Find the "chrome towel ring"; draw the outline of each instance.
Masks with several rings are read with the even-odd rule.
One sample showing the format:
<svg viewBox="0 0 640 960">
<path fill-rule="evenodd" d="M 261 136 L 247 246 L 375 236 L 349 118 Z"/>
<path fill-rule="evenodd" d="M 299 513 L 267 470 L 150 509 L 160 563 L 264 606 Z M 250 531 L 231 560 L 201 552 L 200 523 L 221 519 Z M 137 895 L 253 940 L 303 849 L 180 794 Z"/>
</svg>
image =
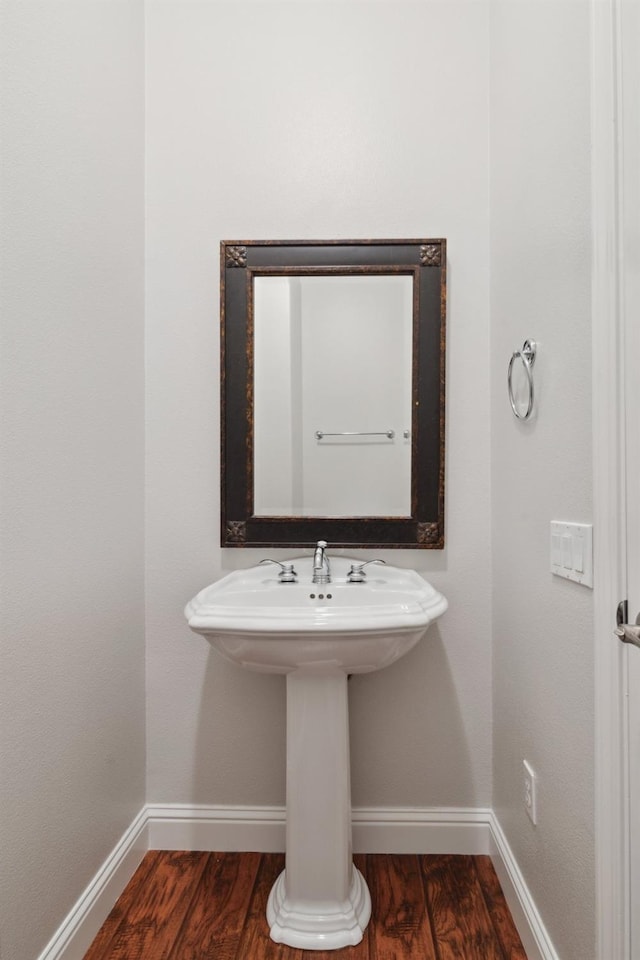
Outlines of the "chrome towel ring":
<svg viewBox="0 0 640 960">
<path fill-rule="evenodd" d="M 517 419 L 521 420 L 525 420 L 529 419 L 532 413 L 534 401 L 534 384 L 532 370 L 535 361 L 537 345 L 535 341 L 527 339 L 524 343 L 522 349 L 513 353 L 509 362 L 507 379 L 508 381 L 508 392 L 510 404 L 513 412 Z M 528 387 L 528 399 L 526 411 L 522 412 L 518 410 L 513 391 L 512 378 L 514 362 L 517 358 L 521 360 L 527 377 Z"/>
</svg>

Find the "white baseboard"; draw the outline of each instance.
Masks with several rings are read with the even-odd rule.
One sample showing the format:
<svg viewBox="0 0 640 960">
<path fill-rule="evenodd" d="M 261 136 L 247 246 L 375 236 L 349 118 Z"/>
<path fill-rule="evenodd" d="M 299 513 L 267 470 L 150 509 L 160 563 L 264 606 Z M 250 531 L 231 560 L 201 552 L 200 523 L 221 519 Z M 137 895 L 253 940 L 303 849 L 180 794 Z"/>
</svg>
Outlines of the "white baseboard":
<svg viewBox="0 0 640 960">
<path fill-rule="evenodd" d="M 490 849 L 490 826 L 491 810 L 482 808 L 354 808 L 352 812 L 354 851 L 358 853 L 379 853 L 488 854 Z"/>
<path fill-rule="evenodd" d="M 42 952 L 37 960 L 82 960 L 85 954 L 116 901 L 126 886 L 148 849 L 147 824 L 147 812 L 144 806 Z"/>
<path fill-rule="evenodd" d="M 558 956 L 517 863 L 496 816 L 492 812 L 491 821 L 491 857 L 510 911 L 521 938 L 528 960 L 559 960 Z"/>
<path fill-rule="evenodd" d="M 173 850 L 282 852 L 285 848 L 285 807 L 227 806 L 170 804 L 148 804 L 146 809 L 149 834 L 149 849 Z"/>
<path fill-rule="evenodd" d="M 491 810 L 472 808 L 356 808 L 352 812 L 354 853 L 440 853 L 489 854 Z M 147 808 L 150 849 L 223 851 L 228 850 L 276 852 L 285 850 L 285 807 L 243 807 L 168 805 L 149 804 Z"/>
<path fill-rule="evenodd" d="M 199 806 L 175 804 L 148 804 L 141 811 L 37 960 L 81 960 L 118 897 L 125 887 L 146 851 L 152 849 L 178 850 L 279 852 L 285 850 L 285 807 Z M 496 817 L 489 808 L 394 808 L 353 808 L 353 846 L 356 853 L 415 853 L 491 855 L 503 890 L 529 960 L 559 960 Z"/>
</svg>

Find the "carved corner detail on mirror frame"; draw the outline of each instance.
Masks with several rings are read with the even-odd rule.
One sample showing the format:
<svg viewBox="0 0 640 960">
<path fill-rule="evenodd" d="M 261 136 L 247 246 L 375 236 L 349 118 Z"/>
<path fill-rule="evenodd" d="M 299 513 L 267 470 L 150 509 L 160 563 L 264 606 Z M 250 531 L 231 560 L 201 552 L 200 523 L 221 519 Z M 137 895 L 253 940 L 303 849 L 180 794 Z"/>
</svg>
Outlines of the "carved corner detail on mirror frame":
<svg viewBox="0 0 640 960">
<path fill-rule="evenodd" d="M 228 246 L 227 251 L 226 262 L 227 266 L 239 268 L 246 267 L 247 263 L 247 254 L 245 246 Z"/>
<path fill-rule="evenodd" d="M 321 538 L 338 547 L 444 549 L 445 456 L 446 239 L 407 240 L 253 241 L 221 241 L 221 546 L 226 547 L 311 547 Z M 262 438 L 264 418 L 256 417 L 256 363 L 257 282 L 263 278 L 278 278 L 286 286 L 284 303 L 294 304 L 301 294 L 311 300 L 310 286 L 300 287 L 304 277 L 320 287 L 324 314 L 316 307 L 312 319 L 297 318 L 292 342 L 304 335 L 312 345 L 323 337 L 329 342 L 329 362 L 313 375 L 325 390 L 341 394 L 341 407 L 329 409 L 329 421 L 315 422 L 305 397 L 282 417 L 296 420 L 298 432 L 284 457 L 276 452 L 270 421 L 266 444 Z M 384 415 L 374 421 L 370 403 L 358 404 L 361 392 L 355 382 L 359 341 L 364 352 L 381 355 L 379 374 L 362 373 L 369 389 L 376 390 L 381 383 L 404 382 L 406 399 L 393 425 Z M 353 459 L 387 455 L 391 449 L 407 458 L 406 495 L 386 502 L 381 472 L 372 469 L 362 483 L 352 469 Z M 355 281 L 348 294 L 362 318 L 352 325 L 350 315 L 330 316 L 330 284 L 322 279 L 375 278 L 361 296 Z M 316 492 L 299 502 L 300 477 L 321 470 L 329 471 L 320 481 L 333 489 L 356 488 L 347 506 L 319 505 Z M 378 292 L 395 282 L 391 278 L 403 278 L 400 295 L 408 320 L 394 319 L 393 307 L 383 329 L 371 321 L 371 303 L 377 310 Z M 258 320 L 261 340 L 285 367 L 298 386 L 307 377 L 296 371 L 287 351 L 289 340 L 279 340 L 270 317 L 263 312 Z M 267 447 L 270 471 L 293 491 L 282 502 L 258 488 L 257 476 L 265 473 L 255 451 Z M 270 404 L 279 412 L 276 396 L 281 375 L 260 371 L 260 382 L 266 382 Z M 408 335 L 406 360 L 390 374 L 390 351 Z M 347 374 L 340 377 L 332 360 L 340 350 Z M 335 409 L 356 415 L 356 425 L 345 418 L 335 424 Z M 321 463 L 335 466 L 320 468 L 307 458 L 312 454 L 324 457 Z M 280 286 L 261 286 L 260 297 L 276 293 Z M 346 343 L 356 342 L 350 368 Z M 362 335 L 371 339 L 379 328 L 378 343 L 362 341 Z M 286 331 L 293 331 L 293 314 L 288 315 Z M 330 438 L 318 444 L 318 430 Z M 372 491 L 381 498 L 374 501 L 367 495 Z"/>
<path fill-rule="evenodd" d="M 442 540 L 442 546 L 444 539 L 439 523 L 436 522 L 432 523 L 418 523 L 417 538 L 419 544 L 439 545 Z"/>
<path fill-rule="evenodd" d="M 243 544 L 246 540 L 246 523 L 243 521 L 228 521 L 226 525 L 226 541 L 229 543 Z"/>
<path fill-rule="evenodd" d="M 422 266 L 440 266 L 441 260 L 441 243 L 432 243 L 421 246 L 420 253 L 420 261 Z"/>
</svg>

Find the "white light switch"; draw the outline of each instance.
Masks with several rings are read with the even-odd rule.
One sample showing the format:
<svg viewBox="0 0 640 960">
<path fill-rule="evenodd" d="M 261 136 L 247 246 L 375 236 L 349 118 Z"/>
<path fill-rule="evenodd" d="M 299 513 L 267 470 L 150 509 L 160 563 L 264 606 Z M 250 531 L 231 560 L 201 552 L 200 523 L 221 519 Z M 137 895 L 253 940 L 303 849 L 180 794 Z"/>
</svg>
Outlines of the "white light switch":
<svg viewBox="0 0 640 960">
<path fill-rule="evenodd" d="M 558 566 L 561 564 L 562 556 L 562 539 L 560 535 L 552 531 L 551 540 L 551 554 L 552 568 L 554 565 Z"/>
<path fill-rule="evenodd" d="M 551 572 L 556 575 L 579 583 L 589 587 L 593 587 L 592 524 L 580 524 L 552 521 L 550 533 L 550 548 Z"/>
<path fill-rule="evenodd" d="M 584 551 L 584 539 L 581 531 L 578 531 L 572 541 L 572 562 L 573 568 L 576 573 L 584 573 L 584 561 L 583 557 Z"/>
</svg>

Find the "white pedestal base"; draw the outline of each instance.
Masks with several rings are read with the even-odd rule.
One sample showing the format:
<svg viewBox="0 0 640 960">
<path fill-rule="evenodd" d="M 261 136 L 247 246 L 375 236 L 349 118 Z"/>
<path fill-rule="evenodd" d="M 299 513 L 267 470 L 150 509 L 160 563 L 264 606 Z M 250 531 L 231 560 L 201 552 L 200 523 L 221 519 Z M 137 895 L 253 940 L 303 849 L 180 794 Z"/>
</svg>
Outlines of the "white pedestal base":
<svg viewBox="0 0 640 960">
<path fill-rule="evenodd" d="M 306 950 L 318 950 L 337 949 L 359 943 L 370 918 L 371 910 L 370 894 L 361 873 L 354 866 L 352 883 L 347 900 L 312 904 L 287 897 L 285 871 L 281 873 L 270 893 L 267 908 L 267 917 L 270 928 L 270 936 L 275 941 Z"/>
<path fill-rule="evenodd" d="M 353 945 L 361 940 L 371 912 L 370 896 L 364 879 L 352 862 L 347 675 L 338 669 L 331 673 L 324 664 L 323 670 L 303 669 L 287 674 L 287 790 L 286 867 L 271 890 L 267 910 L 272 939 L 296 948 L 324 950 Z"/>
</svg>

